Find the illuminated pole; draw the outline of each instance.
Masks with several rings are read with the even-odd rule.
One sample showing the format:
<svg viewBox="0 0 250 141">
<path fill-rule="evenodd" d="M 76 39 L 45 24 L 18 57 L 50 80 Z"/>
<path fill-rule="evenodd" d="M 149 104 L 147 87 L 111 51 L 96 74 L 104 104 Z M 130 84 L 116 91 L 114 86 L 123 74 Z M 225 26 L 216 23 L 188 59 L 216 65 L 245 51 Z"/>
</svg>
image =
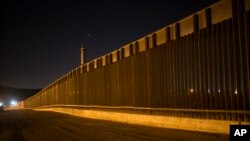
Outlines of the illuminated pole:
<svg viewBox="0 0 250 141">
<path fill-rule="evenodd" d="M 81 51 L 81 65 L 84 65 L 85 63 L 85 49 L 83 45 L 82 44 Z"/>
</svg>

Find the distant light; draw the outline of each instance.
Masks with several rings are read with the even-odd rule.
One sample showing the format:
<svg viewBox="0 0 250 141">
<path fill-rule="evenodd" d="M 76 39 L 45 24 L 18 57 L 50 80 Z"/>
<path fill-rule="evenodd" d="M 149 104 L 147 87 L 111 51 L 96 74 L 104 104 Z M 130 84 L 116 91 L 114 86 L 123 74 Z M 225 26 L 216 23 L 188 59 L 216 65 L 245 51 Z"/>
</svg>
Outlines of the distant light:
<svg viewBox="0 0 250 141">
<path fill-rule="evenodd" d="M 190 89 L 190 92 L 193 93 L 195 91 L 192 89 Z"/>
<path fill-rule="evenodd" d="M 219 89 L 218 92 L 219 93 L 222 91 Z"/>
<path fill-rule="evenodd" d="M 3 103 L 0 102 L 0 106 L 3 106 Z"/>
<path fill-rule="evenodd" d="M 234 92 L 234 94 L 238 94 L 237 88 Z"/>
<path fill-rule="evenodd" d="M 16 100 L 12 100 L 11 102 L 11 106 L 16 106 L 17 105 L 17 101 Z"/>
<path fill-rule="evenodd" d="M 210 93 L 210 89 L 208 89 L 208 93 Z"/>
</svg>

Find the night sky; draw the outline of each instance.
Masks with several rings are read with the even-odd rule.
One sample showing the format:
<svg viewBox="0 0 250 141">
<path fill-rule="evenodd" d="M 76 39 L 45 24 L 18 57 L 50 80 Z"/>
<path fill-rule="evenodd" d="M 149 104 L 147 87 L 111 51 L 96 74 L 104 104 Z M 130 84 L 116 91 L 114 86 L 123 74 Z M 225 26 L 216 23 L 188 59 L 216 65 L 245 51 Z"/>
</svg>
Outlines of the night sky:
<svg viewBox="0 0 250 141">
<path fill-rule="evenodd" d="M 112 1 L 98 0 L 52 0 L 48 1 L 44 0 L 4 0 L 0 2 L 1 8 L 0 53 L 0 85 L 10 86 L 18 88 L 41 88 L 46 86 L 71 70 L 79 66 L 80 62 L 80 50 L 81 44 L 86 45 L 86 56 L 87 62 L 97 57 L 101 56 L 118 48 L 126 44 L 187 16 L 213 3 L 217 0 L 148 0 L 116 0 Z"/>
</svg>

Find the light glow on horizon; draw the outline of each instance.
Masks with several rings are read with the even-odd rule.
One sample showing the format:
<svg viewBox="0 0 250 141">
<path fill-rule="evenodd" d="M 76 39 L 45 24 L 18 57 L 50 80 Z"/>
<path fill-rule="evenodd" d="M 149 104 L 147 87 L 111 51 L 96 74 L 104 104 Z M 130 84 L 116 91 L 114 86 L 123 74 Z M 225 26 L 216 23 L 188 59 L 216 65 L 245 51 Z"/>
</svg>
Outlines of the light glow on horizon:
<svg viewBox="0 0 250 141">
<path fill-rule="evenodd" d="M 17 105 L 17 101 L 15 100 L 13 100 L 10 102 L 11 106 L 16 106 Z"/>
</svg>

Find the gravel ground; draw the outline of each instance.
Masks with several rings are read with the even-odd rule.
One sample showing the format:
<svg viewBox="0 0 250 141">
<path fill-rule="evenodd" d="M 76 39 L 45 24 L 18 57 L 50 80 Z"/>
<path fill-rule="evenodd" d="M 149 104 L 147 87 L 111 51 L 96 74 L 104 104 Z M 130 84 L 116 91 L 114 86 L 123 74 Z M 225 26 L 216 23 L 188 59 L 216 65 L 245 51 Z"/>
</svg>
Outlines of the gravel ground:
<svg viewBox="0 0 250 141">
<path fill-rule="evenodd" d="M 229 135 L 223 134 L 219 134 L 189 131 L 168 129 L 142 126 L 107 121 L 90 119 L 72 116 L 70 115 L 59 113 L 41 111 L 23 110 L 11 110 L 7 111 L 0 112 L 0 141 L 229 141 Z"/>
</svg>

